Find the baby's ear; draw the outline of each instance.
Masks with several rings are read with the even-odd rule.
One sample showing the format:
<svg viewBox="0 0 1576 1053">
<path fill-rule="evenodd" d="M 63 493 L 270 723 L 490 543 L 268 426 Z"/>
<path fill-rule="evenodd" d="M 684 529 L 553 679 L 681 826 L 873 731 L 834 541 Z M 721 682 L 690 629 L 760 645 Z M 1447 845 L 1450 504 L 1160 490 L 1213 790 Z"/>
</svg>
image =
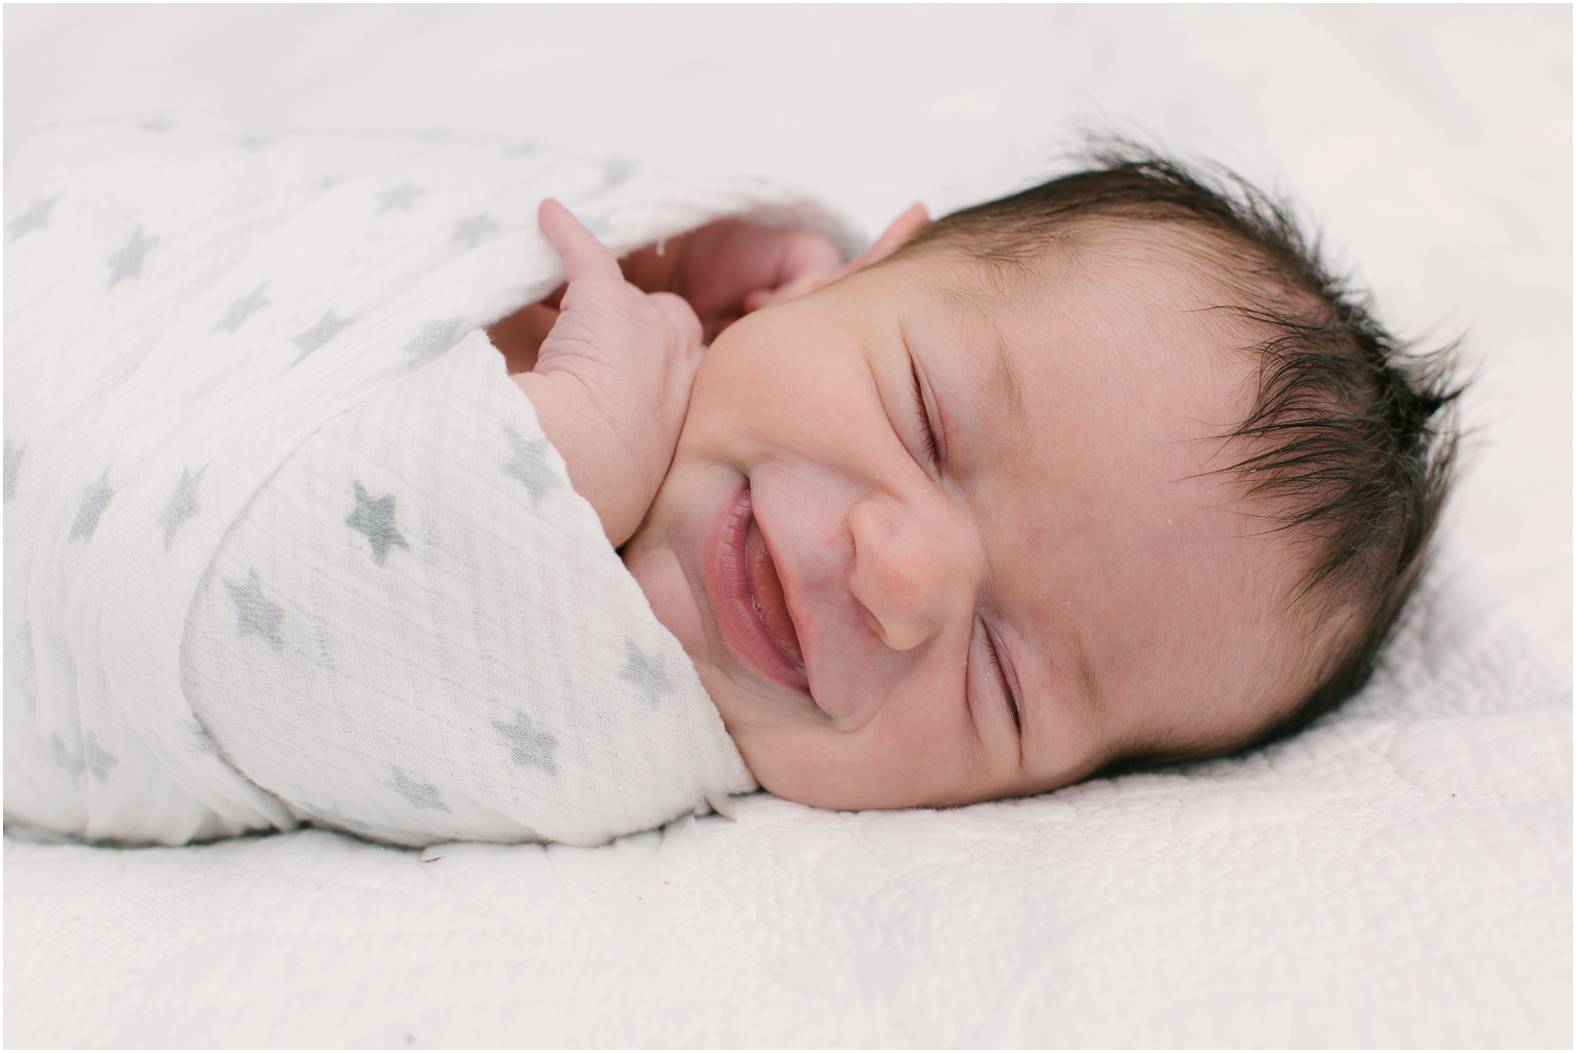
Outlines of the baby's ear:
<svg viewBox="0 0 1576 1053">
<path fill-rule="evenodd" d="M 930 223 L 930 218 L 923 203 L 917 202 L 891 222 L 872 246 L 844 267 L 842 273 L 848 273 L 873 264 L 888 256 L 914 237 Z"/>
</svg>

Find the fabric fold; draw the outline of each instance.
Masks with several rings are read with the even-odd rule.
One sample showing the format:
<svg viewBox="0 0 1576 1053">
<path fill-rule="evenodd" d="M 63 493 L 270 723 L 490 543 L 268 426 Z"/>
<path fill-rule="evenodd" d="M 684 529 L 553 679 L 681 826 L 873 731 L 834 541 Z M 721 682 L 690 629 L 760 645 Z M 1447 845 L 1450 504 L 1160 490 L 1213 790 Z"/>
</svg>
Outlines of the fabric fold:
<svg viewBox="0 0 1576 1053">
<path fill-rule="evenodd" d="M 482 329 L 562 282 L 561 264 L 535 225 L 539 200 L 558 196 L 618 254 L 731 214 L 822 229 L 852 253 L 859 243 L 846 222 L 802 195 L 754 177 L 688 180 L 516 140 L 305 134 L 245 147 L 233 127 L 187 123 L 154 141 L 130 123 L 94 122 L 34 135 L 8 157 L 10 199 L 48 201 L 47 221 L 10 235 L 6 247 L 6 819 L 100 841 L 176 844 L 312 821 L 404 845 L 458 839 L 600 843 L 756 787 L 677 642 L 654 618 Z"/>
</svg>

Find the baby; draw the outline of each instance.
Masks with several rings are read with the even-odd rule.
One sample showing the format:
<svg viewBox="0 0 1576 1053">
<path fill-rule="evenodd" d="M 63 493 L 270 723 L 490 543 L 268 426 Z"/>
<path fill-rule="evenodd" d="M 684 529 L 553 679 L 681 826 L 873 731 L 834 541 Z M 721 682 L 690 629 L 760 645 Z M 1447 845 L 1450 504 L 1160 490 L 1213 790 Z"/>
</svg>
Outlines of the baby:
<svg viewBox="0 0 1576 1053">
<path fill-rule="evenodd" d="M 1235 177 L 1237 197 L 1164 158 L 1131 150 L 1096 154 L 1091 168 L 932 222 L 917 204 L 897 218 L 865 254 L 848 263 L 819 235 L 725 220 L 618 261 L 564 209 L 548 200 L 538 220 L 565 262 L 567 283 L 556 295 L 497 324 L 489 333 L 657 616 L 682 643 L 752 773 L 770 793 L 811 806 L 844 809 L 946 806 L 1052 790 L 1099 773 L 1249 749 L 1301 727 L 1360 688 L 1417 579 L 1449 482 L 1457 435 L 1444 408 L 1463 390 L 1446 386 L 1450 348 L 1410 357 L 1322 267 L 1283 208 Z"/>
</svg>

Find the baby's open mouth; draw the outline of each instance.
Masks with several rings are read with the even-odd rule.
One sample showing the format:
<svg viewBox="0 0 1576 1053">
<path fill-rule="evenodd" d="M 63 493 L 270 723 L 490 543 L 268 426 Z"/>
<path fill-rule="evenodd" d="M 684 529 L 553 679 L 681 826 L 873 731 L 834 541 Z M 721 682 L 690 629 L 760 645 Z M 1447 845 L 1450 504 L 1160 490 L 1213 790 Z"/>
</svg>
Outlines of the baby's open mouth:
<svg viewBox="0 0 1576 1053">
<path fill-rule="evenodd" d="M 752 603 L 767 629 L 769 636 L 786 657 L 803 668 L 803 657 L 797 632 L 788 609 L 780 580 L 761 532 L 752 516 L 745 543 L 745 563 L 752 594 Z"/>
</svg>

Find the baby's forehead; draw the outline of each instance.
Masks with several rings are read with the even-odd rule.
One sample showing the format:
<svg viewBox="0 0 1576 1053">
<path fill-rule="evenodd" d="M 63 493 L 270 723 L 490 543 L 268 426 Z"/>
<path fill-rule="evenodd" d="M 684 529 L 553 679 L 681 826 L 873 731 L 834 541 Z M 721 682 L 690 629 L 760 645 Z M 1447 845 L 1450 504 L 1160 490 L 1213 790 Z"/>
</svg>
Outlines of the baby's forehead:
<svg viewBox="0 0 1576 1053">
<path fill-rule="evenodd" d="M 1150 237 L 1139 231 L 1131 241 L 1110 240 L 1095 250 L 1080 248 L 1074 256 L 1052 251 L 1027 259 L 984 259 L 956 251 L 938 255 L 925 270 L 915 274 L 926 307 L 976 339 L 969 343 L 1001 343 L 1006 364 L 1021 374 L 1085 366 L 1103 383 L 1138 385 L 1134 372 L 1144 375 L 1182 373 L 1170 386 L 1180 400 L 1232 414 L 1245 414 L 1251 381 L 1263 357 L 1250 352 L 1262 337 L 1243 323 L 1232 305 L 1243 302 L 1242 290 L 1200 263 L 1175 238 Z"/>
<path fill-rule="evenodd" d="M 1091 459 L 1113 470 L 1103 485 L 1155 502 L 1154 514 L 1169 500 L 1182 506 L 1254 512 L 1241 477 L 1210 471 L 1252 452 L 1234 433 L 1252 411 L 1262 356 L 1251 353 L 1254 340 L 1213 305 L 1229 302 L 1196 269 L 1174 238 L 1150 237 L 1140 229 L 1132 245 L 1114 241 L 1072 262 L 1006 264 L 962 256 L 938 261 L 927 289 L 932 303 L 958 320 L 966 338 L 959 350 L 968 367 L 944 376 L 954 394 L 965 389 L 974 449 L 990 452 L 979 461 L 992 470 L 1023 474 L 1051 470 L 1070 471 L 1069 459 Z M 990 397 L 1005 389 L 1024 407 L 1022 424 L 1003 410 L 1006 400 Z M 1008 382 L 992 386 L 975 380 L 1000 369 Z M 1000 366 L 983 348 L 1000 345 Z"/>
<path fill-rule="evenodd" d="M 1033 252 L 1019 255 L 981 255 L 952 246 L 927 253 L 926 266 L 911 277 L 935 307 L 962 317 L 999 324 L 1015 321 L 1043 328 L 1073 322 L 1083 326 L 1108 324 L 1162 313 L 1197 312 L 1189 327 L 1225 335 L 1229 320 L 1222 313 L 1203 310 L 1242 296 L 1241 282 L 1184 236 L 1137 225 L 1104 234 L 1098 241 L 1085 239 L 1066 244 L 1053 242 Z"/>
</svg>

